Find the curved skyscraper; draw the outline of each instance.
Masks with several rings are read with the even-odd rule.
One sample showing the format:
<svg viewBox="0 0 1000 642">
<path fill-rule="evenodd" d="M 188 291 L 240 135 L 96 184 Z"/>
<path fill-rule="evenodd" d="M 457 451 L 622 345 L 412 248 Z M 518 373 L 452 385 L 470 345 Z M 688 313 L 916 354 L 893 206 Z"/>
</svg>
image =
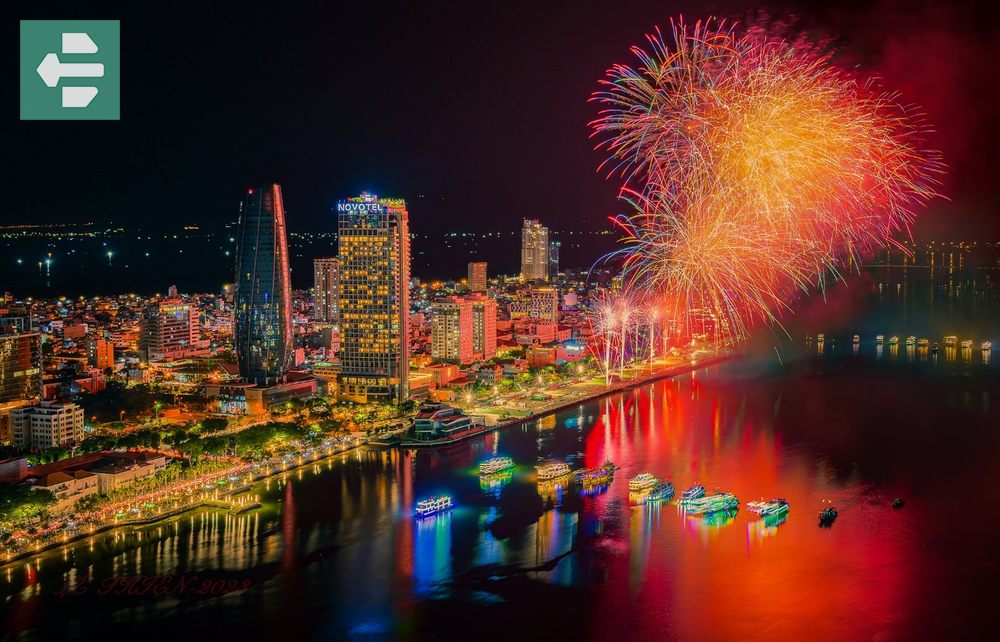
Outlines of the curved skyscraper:
<svg viewBox="0 0 1000 642">
<path fill-rule="evenodd" d="M 292 354 L 291 309 L 291 291 L 284 211 L 280 185 L 273 184 L 266 187 L 250 190 L 245 207 L 240 216 L 237 236 L 234 312 L 234 343 L 240 374 L 246 382 L 262 386 L 268 386 L 281 382 L 288 368 Z"/>
</svg>

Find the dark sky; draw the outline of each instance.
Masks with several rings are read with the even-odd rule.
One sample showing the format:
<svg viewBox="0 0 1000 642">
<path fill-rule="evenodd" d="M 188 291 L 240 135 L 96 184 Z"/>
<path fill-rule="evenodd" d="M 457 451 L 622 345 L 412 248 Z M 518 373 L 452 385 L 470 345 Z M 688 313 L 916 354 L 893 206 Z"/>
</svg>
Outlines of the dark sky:
<svg viewBox="0 0 1000 642">
<path fill-rule="evenodd" d="M 8 193 L 0 223 L 95 220 L 170 227 L 193 223 L 212 227 L 231 219 L 246 186 L 271 181 L 283 183 L 291 230 L 330 229 L 332 202 L 365 189 L 409 199 L 414 231 L 515 229 L 524 216 L 539 217 L 560 229 L 599 229 L 616 209 L 616 186 L 594 172 L 600 157 L 593 151 L 586 122 L 596 113 L 586 99 L 610 63 L 629 61 L 628 48 L 653 27 L 682 12 L 689 20 L 714 14 L 739 18 L 764 7 L 775 18 L 795 14 L 807 29 L 837 39 L 851 58 L 885 76 L 889 87 L 901 90 L 906 100 L 923 105 L 938 131 L 935 141 L 951 169 L 944 190 L 951 202 L 935 202 L 916 228 L 917 235 L 1000 238 L 996 216 L 1000 37 L 986 4 L 840 1 L 820 9 L 801 3 L 763 5 L 733 2 L 405 2 L 280 2 L 266 12 L 249 3 L 204 2 L 20 3 L 18 18 L 119 18 L 122 31 L 122 117 L 120 122 L 18 122 L 15 92 L 9 92 L 3 133 Z M 16 20 L 7 21 L 8 55 L 15 56 Z"/>
</svg>

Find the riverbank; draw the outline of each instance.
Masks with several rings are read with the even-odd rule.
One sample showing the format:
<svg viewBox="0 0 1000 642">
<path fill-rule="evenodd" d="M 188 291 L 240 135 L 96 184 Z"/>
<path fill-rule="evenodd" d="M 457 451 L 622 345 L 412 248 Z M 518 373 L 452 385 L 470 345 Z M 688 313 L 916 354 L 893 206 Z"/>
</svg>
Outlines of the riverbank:
<svg viewBox="0 0 1000 642">
<path fill-rule="evenodd" d="M 401 437 L 395 440 L 381 440 L 373 445 L 388 447 L 413 448 L 443 447 L 496 430 L 536 420 L 568 408 L 659 381 L 730 360 L 737 357 L 740 353 L 729 353 L 702 360 L 692 360 L 675 364 L 626 380 L 621 380 L 609 386 L 602 386 L 578 395 L 568 395 L 553 402 L 531 410 L 527 415 L 500 420 L 494 425 L 486 425 L 458 435 L 436 440 L 418 440 Z M 472 411 L 468 414 L 478 414 Z"/>
</svg>

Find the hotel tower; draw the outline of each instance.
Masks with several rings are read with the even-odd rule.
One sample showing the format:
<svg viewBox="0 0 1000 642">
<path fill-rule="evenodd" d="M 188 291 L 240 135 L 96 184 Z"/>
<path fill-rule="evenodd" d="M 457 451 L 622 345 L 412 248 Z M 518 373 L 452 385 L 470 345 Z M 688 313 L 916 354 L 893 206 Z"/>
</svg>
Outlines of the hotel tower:
<svg viewBox="0 0 1000 642">
<path fill-rule="evenodd" d="M 409 352 L 408 328 L 409 314 L 410 244 L 406 205 L 403 199 L 382 198 L 363 192 L 361 196 L 338 202 L 339 254 L 340 374 L 338 378 L 338 398 L 363 403 L 370 401 L 401 403 L 408 400 Z"/>
</svg>

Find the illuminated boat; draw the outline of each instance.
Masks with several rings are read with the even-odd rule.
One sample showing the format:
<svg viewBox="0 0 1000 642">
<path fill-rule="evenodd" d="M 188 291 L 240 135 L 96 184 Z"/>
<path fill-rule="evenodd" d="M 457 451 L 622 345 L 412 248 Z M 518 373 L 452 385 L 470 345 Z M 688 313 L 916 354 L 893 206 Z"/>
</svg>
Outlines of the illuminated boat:
<svg viewBox="0 0 1000 642">
<path fill-rule="evenodd" d="M 957 343 L 957 337 L 954 335 L 944 336 L 944 345 L 947 347 L 954 347 Z"/>
<path fill-rule="evenodd" d="M 481 476 L 497 474 L 511 469 L 515 466 L 514 462 L 510 457 L 503 456 L 499 457 L 494 457 L 486 460 L 481 463 L 479 469 L 479 473 Z"/>
<path fill-rule="evenodd" d="M 963 340 L 960 345 L 963 350 L 972 348 L 973 342 L 971 339 L 966 339 L 968 340 Z"/>
<path fill-rule="evenodd" d="M 883 345 L 884 341 L 884 335 L 880 334 L 876 336 L 876 341 L 877 345 Z"/>
<path fill-rule="evenodd" d="M 916 342 L 916 337 L 912 335 L 906 338 L 905 343 L 906 347 L 911 347 L 915 346 Z"/>
<path fill-rule="evenodd" d="M 629 480 L 629 490 L 632 492 L 638 492 L 651 489 L 659 482 L 658 478 L 651 474 L 644 472 Z"/>
<path fill-rule="evenodd" d="M 571 470 L 565 462 L 559 461 L 546 462 L 536 467 L 537 471 L 537 479 L 541 481 L 558 479 L 567 476 L 571 474 Z"/>
<path fill-rule="evenodd" d="M 822 527 L 830 527 L 840 513 L 832 506 L 824 509 L 819 515 L 819 525 Z"/>
<path fill-rule="evenodd" d="M 853 337 L 852 341 L 854 345 L 858 345 L 860 342 L 860 336 L 856 334 Z"/>
<path fill-rule="evenodd" d="M 825 340 L 825 334 L 821 333 L 819 334 L 817 334 L 817 342 L 824 342 Z"/>
<path fill-rule="evenodd" d="M 735 495 L 728 493 L 717 493 L 699 498 L 684 501 L 683 505 L 688 514 L 709 514 L 721 511 L 731 511 L 738 508 L 739 502 Z"/>
<path fill-rule="evenodd" d="M 899 340 L 898 336 L 894 335 L 889 338 L 889 346 L 898 345 L 899 341 Z"/>
<path fill-rule="evenodd" d="M 445 512 L 453 508 L 452 500 L 450 496 L 442 496 L 438 497 L 434 497 L 418 502 L 415 511 L 418 518 L 422 518 Z"/>
<path fill-rule="evenodd" d="M 768 504 L 768 502 L 763 500 L 755 500 L 747 502 L 746 507 L 748 511 L 757 514 L 761 514 L 763 510 Z"/>
<path fill-rule="evenodd" d="M 650 490 L 646 498 L 646 503 L 652 503 L 661 501 L 665 499 L 673 498 L 675 491 L 674 485 L 670 481 L 665 481 L 657 484 Z"/>
<path fill-rule="evenodd" d="M 575 472 L 574 476 L 577 482 L 583 485 L 604 484 L 608 483 L 613 476 L 614 472 L 617 468 L 612 462 L 606 460 L 605 464 L 598 468 L 587 468 Z"/>
<path fill-rule="evenodd" d="M 705 496 L 705 488 L 701 485 L 696 485 L 689 488 L 682 493 L 680 500 L 684 502 L 700 498 Z"/>
<path fill-rule="evenodd" d="M 929 346 L 929 342 L 927 338 L 921 338 L 917 340 L 917 345 L 919 348 L 923 348 L 925 349 Z"/>
<path fill-rule="evenodd" d="M 982 341 L 981 348 L 983 351 L 987 351 L 991 350 L 992 346 L 992 345 L 991 341 Z"/>
<path fill-rule="evenodd" d="M 790 507 L 786 499 L 776 498 L 764 503 L 765 504 L 758 513 L 765 518 L 773 518 L 787 514 Z"/>
</svg>

